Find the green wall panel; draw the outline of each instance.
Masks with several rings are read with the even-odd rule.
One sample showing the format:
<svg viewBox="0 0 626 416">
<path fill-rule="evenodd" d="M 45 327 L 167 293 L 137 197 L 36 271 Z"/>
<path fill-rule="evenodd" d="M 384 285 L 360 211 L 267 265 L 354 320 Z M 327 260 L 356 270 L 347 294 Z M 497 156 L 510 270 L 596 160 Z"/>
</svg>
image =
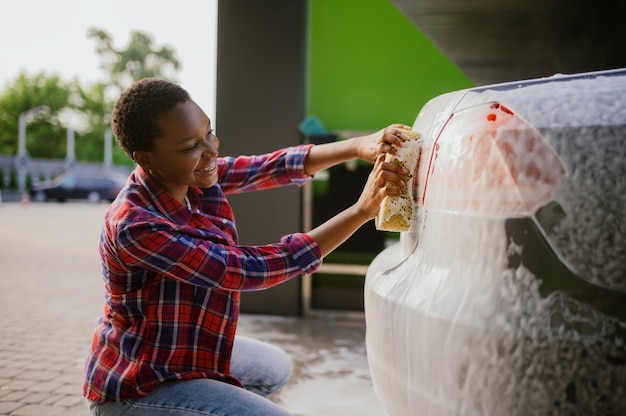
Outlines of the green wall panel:
<svg viewBox="0 0 626 416">
<path fill-rule="evenodd" d="M 376 130 L 394 122 L 412 124 L 422 106 L 430 99 L 443 93 L 473 86 L 470 80 L 447 58 L 388 0 L 310 0 L 308 85 L 307 114 L 318 116 L 328 130 Z"/>
</svg>

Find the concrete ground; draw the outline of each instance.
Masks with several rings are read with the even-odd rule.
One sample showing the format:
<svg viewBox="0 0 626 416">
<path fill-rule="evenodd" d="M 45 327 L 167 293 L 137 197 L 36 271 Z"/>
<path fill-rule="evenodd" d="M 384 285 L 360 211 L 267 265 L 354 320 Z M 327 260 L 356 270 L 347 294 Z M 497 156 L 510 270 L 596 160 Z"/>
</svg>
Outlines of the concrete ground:
<svg viewBox="0 0 626 416">
<path fill-rule="evenodd" d="M 66 203 L 32 203 L 8 202 L 0 203 L 0 344 L 0 415 L 23 416 L 88 416 L 80 391 L 83 362 L 95 322 L 102 308 L 102 287 L 97 245 L 105 204 Z M 298 416 L 323 415 L 353 415 L 382 416 L 386 413 L 373 392 L 367 363 L 364 339 L 365 327 L 363 319 L 328 315 L 317 318 L 301 318 L 251 315 L 242 315 L 238 333 L 274 343 L 285 349 L 295 361 L 295 371 L 288 385 L 273 399 Z"/>
</svg>

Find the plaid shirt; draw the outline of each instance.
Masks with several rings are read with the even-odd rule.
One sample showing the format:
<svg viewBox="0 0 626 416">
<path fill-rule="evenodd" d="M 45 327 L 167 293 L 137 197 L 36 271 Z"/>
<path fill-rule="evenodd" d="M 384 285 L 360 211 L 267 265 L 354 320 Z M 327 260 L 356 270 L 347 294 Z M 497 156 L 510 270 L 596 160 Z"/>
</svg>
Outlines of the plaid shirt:
<svg viewBox="0 0 626 416">
<path fill-rule="evenodd" d="M 290 184 L 301 184 L 310 178 L 302 169 L 310 146 L 298 146 L 261 156 L 218 159 L 219 184 L 209 188 L 190 187 L 188 195 L 192 211 L 179 203 L 139 167 L 132 173 L 125 187 L 106 213 L 100 248 L 105 286 L 105 307 L 96 329 L 86 364 L 83 395 L 93 401 L 117 401 L 145 395 L 165 380 L 177 379 L 213 378 L 241 386 L 238 380 L 229 375 L 231 353 L 239 310 L 240 291 L 265 289 L 304 273 L 314 272 L 322 261 L 318 245 L 306 234 L 294 234 L 283 237 L 280 243 L 258 246 L 239 246 L 232 209 L 223 194 L 263 189 Z"/>
</svg>

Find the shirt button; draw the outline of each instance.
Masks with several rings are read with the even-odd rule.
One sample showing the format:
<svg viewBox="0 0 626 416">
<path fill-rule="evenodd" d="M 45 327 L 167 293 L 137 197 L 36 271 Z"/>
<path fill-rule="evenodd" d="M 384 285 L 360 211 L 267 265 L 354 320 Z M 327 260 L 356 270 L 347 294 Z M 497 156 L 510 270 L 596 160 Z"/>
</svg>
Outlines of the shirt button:
<svg viewBox="0 0 626 416">
<path fill-rule="evenodd" d="M 221 220 L 222 224 L 225 224 L 223 225 L 227 224 L 228 220 L 227 222 L 227 219 L 223 219 Z"/>
</svg>

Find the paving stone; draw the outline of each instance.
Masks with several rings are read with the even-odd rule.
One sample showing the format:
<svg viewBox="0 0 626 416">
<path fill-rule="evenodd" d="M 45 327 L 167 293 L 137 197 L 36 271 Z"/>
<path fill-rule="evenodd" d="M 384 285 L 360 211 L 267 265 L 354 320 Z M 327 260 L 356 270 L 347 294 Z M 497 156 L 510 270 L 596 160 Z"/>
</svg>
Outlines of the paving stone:
<svg viewBox="0 0 626 416">
<path fill-rule="evenodd" d="M 11 412 L 25 405 L 21 404 L 23 403 L 15 402 L 6 402 L 2 401 L 4 402 L 0 402 L 0 415 L 7 415 Z"/>
<path fill-rule="evenodd" d="M 69 407 L 74 406 L 81 404 L 84 405 L 84 400 L 82 396 L 80 395 L 65 395 L 62 399 L 55 402 L 54 405 L 57 406 Z"/>
<path fill-rule="evenodd" d="M 4 390 L 0 389 L 0 402 L 4 401 L 4 397 L 6 397 L 16 392 L 13 391 L 7 390 Z"/>
<path fill-rule="evenodd" d="M 57 381 L 67 384 L 73 384 L 82 385 L 83 375 L 81 370 L 80 372 L 62 373 L 58 375 L 55 379 Z"/>
<path fill-rule="evenodd" d="M 2 389 L 11 390 L 26 390 L 37 383 L 31 380 L 11 380 L 10 382 L 6 384 L 1 387 Z"/>
<path fill-rule="evenodd" d="M 28 393 L 19 400 L 20 403 L 31 404 L 42 404 L 42 403 L 46 398 L 50 397 L 50 393 L 39 393 L 25 392 Z"/>
<path fill-rule="evenodd" d="M 53 390 L 54 393 L 72 395 L 81 394 L 82 390 L 82 385 L 78 384 L 64 384 L 59 387 Z"/>
<path fill-rule="evenodd" d="M 41 369 L 49 368 L 51 365 L 56 364 L 56 363 L 45 361 L 36 361 L 26 364 L 22 369 L 26 372 L 39 371 L 37 370 L 41 371 Z"/>
<path fill-rule="evenodd" d="M 21 373 L 22 372 L 18 369 L 12 368 L 0 368 L 0 379 L 7 379 L 12 378 Z"/>
<path fill-rule="evenodd" d="M 67 397 L 67 395 L 58 393 L 54 393 L 49 395 L 39 404 L 46 405 L 56 405 L 56 403 L 62 400 Z"/>
<path fill-rule="evenodd" d="M 18 409 L 11 413 L 11 416 L 51 416 L 64 415 L 65 408 L 61 407 L 50 406 L 42 405 L 25 405 L 27 406 L 19 407 Z"/>
<path fill-rule="evenodd" d="M 17 358 L 12 360 L 4 362 L 4 367 L 8 369 L 14 369 L 23 370 L 26 365 L 28 365 L 28 360 L 24 359 L 24 360 Z"/>
<path fill-rule="evenodd" d="M 25 397 L 33 393 L 31 393 L 27 391 L 14 391 L 6 390 L 7 394 L 1 397 L 0 396 L 0 401 L 5 402 L 18 402 Z"/>
<path fill-rule="evenodd" d="M 22 380 L 31 380 L 43 382 L 44 381 L 49 381 L 56 377 L 56 374 L 52 372 L 42 371 L 41 370 L 37 371 L 29 370 L 30 371 L 19 372 L 15 377 L 15 379 Z"/>
<path fill-rule="evenodd" d="M 28 391 L 35 392 L 47 392 L 49 393 L 54 391 L 60 387 L 62 386 L 62 384 L 55 381 L 51 381 L 47 382 L 37 382 L 34 384 L 30 385 L 27 389 Z"/>
<path fill-rule="evenodd" d="M 55 364 L 50 364 L 46 366 L 46 370 L 50 372 L 60 373 L 66 371 L 71 368 L 72 368 L 72 365 L 67 363 L 53 363 Z"/>
</svg>

